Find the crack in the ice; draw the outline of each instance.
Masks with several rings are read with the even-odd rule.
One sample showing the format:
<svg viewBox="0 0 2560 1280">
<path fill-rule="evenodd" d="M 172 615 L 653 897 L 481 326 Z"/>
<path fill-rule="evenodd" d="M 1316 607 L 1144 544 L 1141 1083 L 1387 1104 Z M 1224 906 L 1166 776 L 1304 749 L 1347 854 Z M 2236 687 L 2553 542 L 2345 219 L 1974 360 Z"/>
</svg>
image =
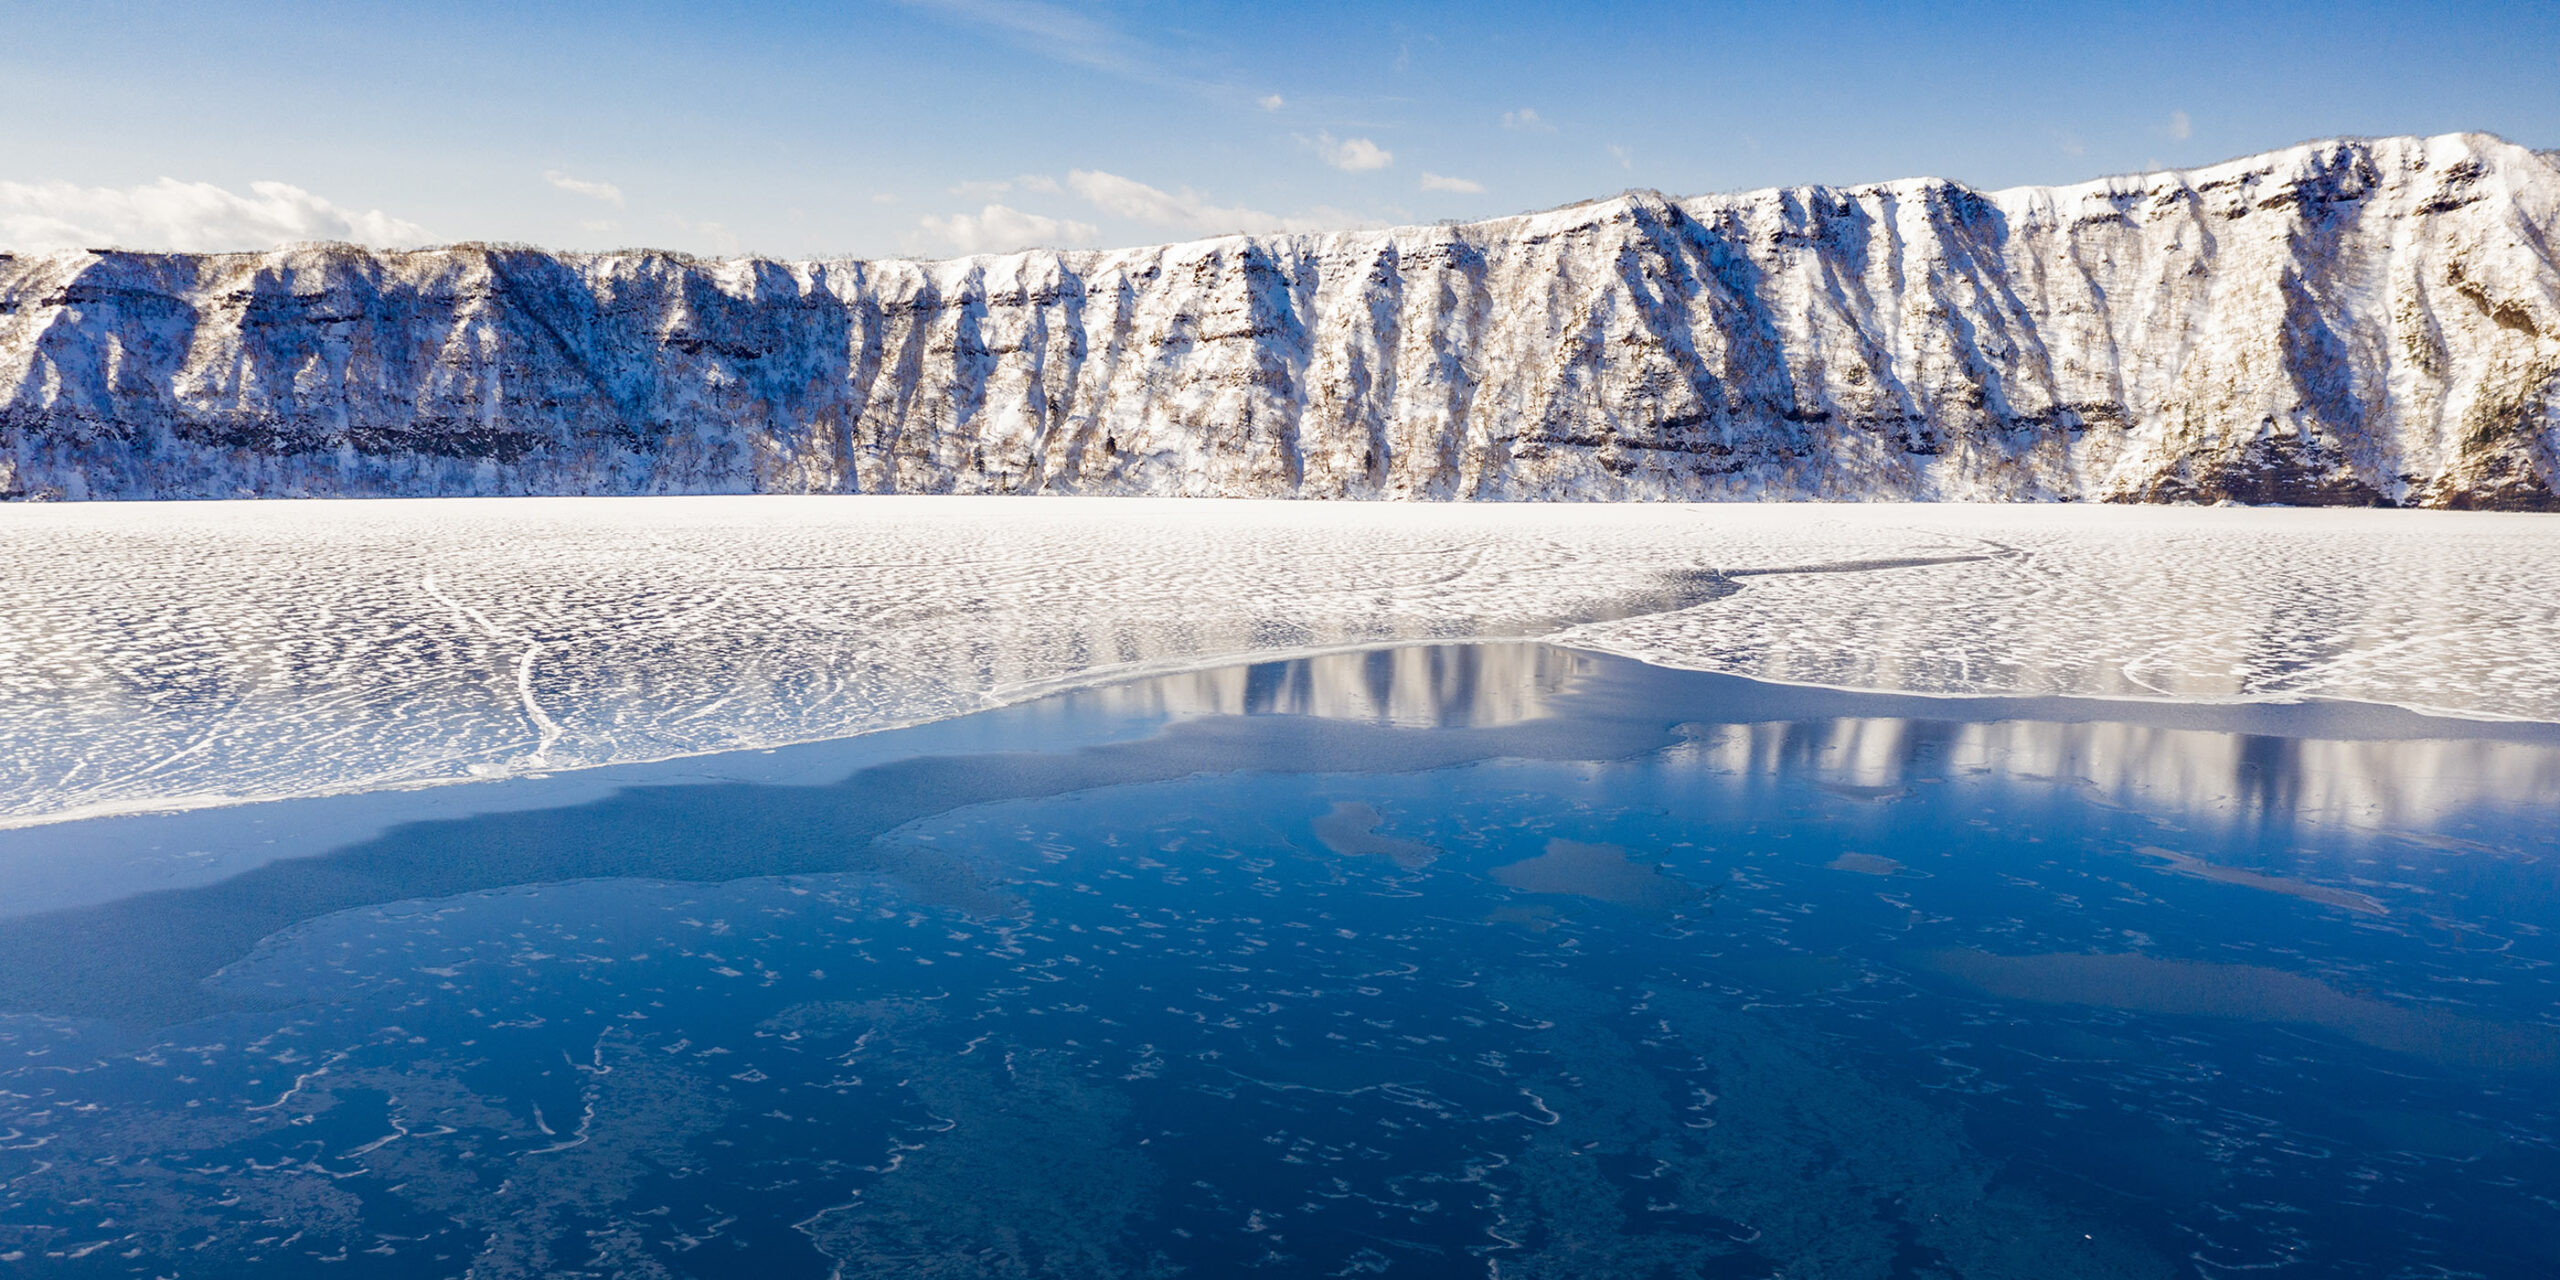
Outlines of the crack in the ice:
<svg viewBox="0 0 2560 1280">
<path fill-rule="evenodd" d="M 2000 553 L 1926 557 L 1879 558 L 1763 568 L 1674 570 L 1657 575 L 1665 589 L 1629 597 L 1601 610 L 1571 620 L 1565 630 L 1679 612 L 1734 595 L 1742 589 L 1739 578 L 1863 572 L 1987 561 L 2004 558 Z"/>
<path fill-rule="evenodd" d="M 535 765 L 547 764 L 547 751 L 563 734 L 562 727 L 546 713 L 535 696 L 532 685 L 533 667 L 543 647 L 542 643 L 529 635 L 518 635 L 499 626 L 482 611 L 462 604 L 440 591 L 435 582 L 435 575 L 431 570 L 421 579 L 421 590 L 497 641 L 521 641 L 525 646 L 516 663 L 516 685 L 518 698 L 537 731 L 538 741 L 528 760 Z"/>
<path fill-rule="evenodd" d="M 1862 572 L 1988 561 L 1999 557 L 1991 553 L 1936 557 L 1904 557 L 1828 562 L 1810 565 L 1716 571 L 1721 577 L 1779 576 Z"/>
</svg>

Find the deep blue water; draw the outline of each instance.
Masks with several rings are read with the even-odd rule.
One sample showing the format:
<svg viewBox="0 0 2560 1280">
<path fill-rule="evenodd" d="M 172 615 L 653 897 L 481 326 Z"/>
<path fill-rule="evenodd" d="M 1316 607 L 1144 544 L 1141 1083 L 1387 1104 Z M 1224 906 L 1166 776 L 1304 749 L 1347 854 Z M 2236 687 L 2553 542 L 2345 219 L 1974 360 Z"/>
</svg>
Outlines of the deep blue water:
<svg viewBox="0 0 2560 1280">
<path fill-rule="evenodd" d="M 2462 725 L 2365 708 L 2220 709 L 1881 698 L 1776 688 L 1539 648 L 1484 646 L 1293 663 L 1067 698 L 1019 718 L 1010 753 L 919 756 L 824 786 L 641 787 L 593 804 L 421 825 L 207 884 L 1 921 L 0 1070 L 0 1257 L 28 1275 L 1409 1276 L 2548 1276 L 2560 1272 L 2558 744 L 2538 727 Z M 1111 745 L 1044 751 L 1077 718 L 1127 717 L 1133 705 L 1211 713 Z"/>
</svg>

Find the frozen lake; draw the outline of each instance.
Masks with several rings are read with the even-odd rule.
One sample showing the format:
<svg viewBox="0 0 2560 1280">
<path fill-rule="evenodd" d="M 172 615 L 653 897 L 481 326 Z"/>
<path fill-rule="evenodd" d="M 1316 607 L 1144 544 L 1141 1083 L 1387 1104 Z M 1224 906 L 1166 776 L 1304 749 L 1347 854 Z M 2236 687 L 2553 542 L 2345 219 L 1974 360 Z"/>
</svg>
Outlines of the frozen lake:
<svg viewBox="0 0 2560 1280">
<path fill-rule="evenodd" d="M 2384 708 L 1906 697 L 1767 684 L 1530 643 L 1409 646 L 1136 679 L 844 742 L 407 795 L 336 797 L 0 832 L 0 1262 L 27 1276 L 920 1278 L 924 1276 L 1971 1277 L 1975 1280 L 2209 1280 L 2241 1273 L 2546 1280 L 2560 1263 L 2549 1190 L 2560 1182 L 2558 726 L 2444 720 Z M 212 868 L 105 862 L 79 895 L 42 900 L 39 864 L 189 830 Z M 348 808 L 560 791 L 618 773 L 623 787 L 328 836 Z M 261 862 L 257 822 L 322 846 Z"/>
<path fill-rule="evenodd" d="M 1099 679 L 1402 640 L 1533 638 L 1670 665 L 1804 683 L 1894 691 L 2232 700 L 2352 699 L 2473 717 L 2560 720 L 2560 517 L 2447 513 L 2002 506 L 1371 505 L 1237 501 L 761 497 L 62 505 L 0 507 L 0 699 L 0 822 L 432 783 L 811 741 L 952 716 Z"/>
<path fill-rule="evenodd" d="M 12 606 L 1 619 L 0 1255 L 34 1274 L 375 1274 L 1072 1274 L 1759 1275 L 1801 1264 L 1857 1275 L 2196 1277 L 2293 1265 L 2328 1275 L 2549 1275 L 2555 1156 L 2551 801 L 2560 791 L 2560 518 L 2326 511 L 1925 507 L 1409 506 L 1143 501 L 753 498 L 214 504 L 0 508 Z"/>
</svg>

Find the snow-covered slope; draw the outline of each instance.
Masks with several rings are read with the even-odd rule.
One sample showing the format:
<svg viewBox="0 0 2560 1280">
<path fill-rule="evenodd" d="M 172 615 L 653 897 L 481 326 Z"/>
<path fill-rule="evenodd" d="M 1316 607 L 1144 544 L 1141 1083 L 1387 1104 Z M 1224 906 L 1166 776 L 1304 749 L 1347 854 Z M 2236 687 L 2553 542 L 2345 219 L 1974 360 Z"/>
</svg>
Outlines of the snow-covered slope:
<svg viewBox="0 0 2560 1280">
<path fill-rule="evenodd" d="M 2526 148 L 2469 134 L 2317 143 L 2208 168 L 1987 193 L 1934 179 L 1671 200 L 1649 192 L 1471 225 L 1214 240 L 1130 251 L 1036 252 L 935 263 L 735 260 L 477 247 L 391 253 L 329 245 L 236 255 L 81 253 L 0 258 L 0 491 L 23 496 L 106 497 L 447 493 L 1026 492 L 1420 498 L 1668 498 L 2081 499 L 2560 508 L 2560 166 Z"/>
</svg>

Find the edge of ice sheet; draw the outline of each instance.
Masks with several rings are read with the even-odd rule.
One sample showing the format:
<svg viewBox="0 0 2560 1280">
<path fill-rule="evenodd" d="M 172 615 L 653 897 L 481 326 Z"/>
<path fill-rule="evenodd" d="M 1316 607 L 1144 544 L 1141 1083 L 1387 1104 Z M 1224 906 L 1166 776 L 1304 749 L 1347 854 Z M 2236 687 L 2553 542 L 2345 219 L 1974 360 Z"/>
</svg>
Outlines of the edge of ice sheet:
<svg viewBox="0 0 2560 1280">
<path fill-rule="evenodd" d="M 1551 643 L 1541 635 L 1474 635 L 1442 640 L 1397 640 L 1326 646 L 1239 651 L 1134 664 L 1117 664 L 985 691 L 980 705 L 876 724 L 848 733 L 825 734 L 750 745 L 714 747 L 571 766 L 527 763 L 523 768 L 491 767 L 481 772 L 390 781 L 351 780 L 348 784 L 256 795 L 214 793 L 99 803 L 38 814 L 0 814 L 0 832 L 73 822 L 135 816 L 161 816 L 288 801 L 454 789 L 474 785 L 574 777 L 695 760 L 737 758 L 867 738 L 954 721 L 985 712 L 1009 709 L 1055 696 L 1124 683 L 1296 659 L 1439 645 Z M 1593 646 L 1556 644 L 1557 648 L 1576 649 L 1668 669 L 1710 671 L 1704 668 L 1679 667 Z M 1897 693 L 1893 690 L 1843 688 L 1845 692 Z"/>
<path fill-rule="evenodd" d="M 330 853 L 404 825 L 589 804 L 630 788 L 702 785 L 831 786 L 864 768 L 917 758 L 1025 750 L 1057 752 L 1148 738 L 1192 716 L 1268 711 L 1373 724 L 1473 730 L 1527 727 L 1555 714 L 1557 701 L 1582 701 L 1602 725 L 1648 724 L 1644 740 L 1722 767 L 1750 768 L 1770 751 L 1769 727 L 1826 722 L 1819 766 L 1859 783 L 1872 768 L 1910 768 L 1908 725 L 1931 720 L 1926 704 L 1945 703 L 1973 750 L 1995 760 L 2025 753 L 2029 777 L 2049 780 L 2081 768 L 2100 787 L 2160 790 L 2189 804 L 2223 805 L 2245 751 L 2168 749 L 2170 741 L 2271 734 L 2329 748 L 2305 754 L 2305 778 L 2335 776 L 2347 785 L 2304 789 L 2302 817 L 2325 821 L 2370 821 L 2479 794 L 2540 795 L 2560 773 L 2560 722 L 2448 719 L 2399 708 L 2337 700 L 2128 699 L 2059 695 L 1932 695 L 1812 686 L 1683 669 L 1537 641 L 1425 642 L 1330 649 L 1306 661 L 1404 655 L 1387 679 L 1399 695 L 1380 703 L 1370 662 L 1299 672 L 1274 685 L 1251 679 L 1252 660 L 1202 663 L 1031 695 L 978 714 L 946 717 L 887 732 L 485 779 L 491 786 L 416 785 L 253 799 L 218 807 L 92 815 L 0 830 L 0 920 L 76 907 L 129 895 L 216 883 L 268 864 Z M 2373 750 L 2435 743 L 2407 795 L 2355 786 L 2372 772 Z M 2519 750 L 2532 769 L 2478 774 L 2479 765 Z M 1238 705 L 1235 697 L 1308 691 L 1313 694 Z M 1675 685 L 1690 679 L 1711 682 L 1707 692 Z M 1190 669 L 1221 679 L 1187 681 Z"/>
<path fill-rule="evenodd" d="M 1593 643 L 1559 640 L 1550 635 L 1482 635 L 1438 640 L 1401 640 L 1300 648 L 1252 650 L 1101 668 L 987 691 L 980 706 L 874 725 L 857 731 L 751 745 L 710 748 L 566 767 L 539 765 L 462 775 L 323 787 L 264 795 L 209 794 L 101 804 L 34 815 L 0 815 L 0 833 L 72 823 L 135 817 L 162 817 L 288 802 L 459 790 L 474 785 L 556 780 L 574 789 L 558 795 L 486 806 L 466 805 L 438 817 L 564 803 L 563 795 L 599 795 L 629 784 L 611 775 L 692 761 L 735 760 L 859 741 L 1020 707 L 1056 696 L 1171 677 L 1301 659 L 1438 646 L 1477 646 L 1527 643 L 1592 654 L 1659 669 L 1728 677 L 1769 685 L 1854 696 L 1873 695 L 1967 704 L 2031 701 L 2116 704 L 2132 707 L 2216 707 L 2320 706 L 2405 712 L 2433 720 L 2484 726 L 2548 726 L 2560 732 L 2560 720 L 2432 707 L 2416 703 L 2303 696 L 2153 695 L 2028 692 L 1949 691 L 1838 684 L 1780 678 L 1675 662 Z M 738 775 L 776 781 L 766 770 L 747 770 Z"/>
</svg>

